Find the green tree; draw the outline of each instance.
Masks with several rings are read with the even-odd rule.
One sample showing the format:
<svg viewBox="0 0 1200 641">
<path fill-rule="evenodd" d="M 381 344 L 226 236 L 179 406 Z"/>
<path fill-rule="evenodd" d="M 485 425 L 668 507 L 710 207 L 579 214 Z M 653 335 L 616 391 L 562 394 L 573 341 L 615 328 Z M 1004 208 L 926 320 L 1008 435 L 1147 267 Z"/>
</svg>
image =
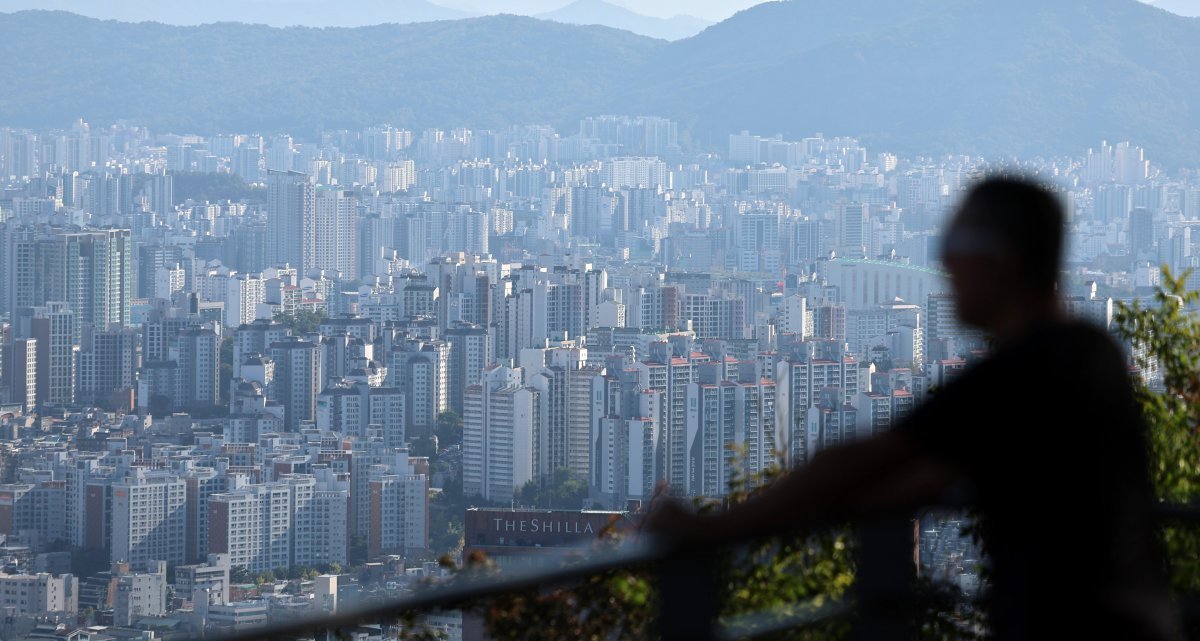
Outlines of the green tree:
<svg viewBox="0 0 1200 641">
<path fill-rule="evenodd" d="M 436 555 L 449 555 L 457 557 L 463 549 L 464 519 L 468 503 L 463 494 L 461 478 L 456 475 L 447 475 L 440 492 L 434 495 L 429 502 L 429 518 L 430 550 Z M 476 498 L 471 501 L 477 505 L 485 502 Z"/>
<path fill-rule="evenodd" d="M 454 445 L 461 443 L 462 439 L 463 422 L 461 416 L 450 409 L 438 415 L 435 431 L 438 441 L 439 448 L 448 448 Z"/>
<path fill-rule="evenodd" d="M 519 489 L 515 498 L 518 504 L 537 508 L 556 509 L 581 509 L 588 493 L 588 488 L 585 481 L 575 477 L 570 470 L 563 468 L 555 469 L 549 480 L 531 480 Z"/>
<path fill-rule="evenodd" d="M 1117 333 L 1132 346 L 1135 365 L 1144 372 L 1158 372 L 1154 385 L 1136 384 L 1135 393 L 1146 421 L 1153 488 L 1159 501 L 1175 503 L 1189 503 L 1195 500 L 1200 489 L 1200 442 L 1197 431 L 1200 420 L 1200 317 L 1187 309 L 1200 301 L 1200 292 L 1188 290 L 1186 284 L 1188 273 L 1175 277 L 1164 265 L 1161 283 L 1154 295 L 1153 304 L 1145 305 L 1139 302 L 1119 303 L 1114 318 Z M 1176 589 L 1191 592 L 1200 591 L 1200 535 L 1195 528 L 1165 527 L 1163 538 L 1171 564 L 1172 584 Z"/>
<path fill-rule="evenodd" d="M 239 566 L 233 566 L 230 571 L 230 580 L 231 584 L 244 584 L 252 582 L 253 578 L 245 566 L 237 565 Z"/>
<path fill-rule="evenodd" d="M 409 445 L 410 449 L 410 455 L 418 457 L 428 457 L 432 458 L 437 455 L 438 447 L 438 441 L 436 436 L 421 436 L 411 440 Z"/>
<path fill-rule="evenodd" d="M 291 330 L 294 336 L 302 336 L 315 333 L 320 325 L 328 316 L 324 310 L 317 310 L 299 309 L 292 314 L 278 313 L 274 316 L 274 320 L 283 324 Z"/>
<path fill-rule="evenodd" d="M 233 201 L 246 200 L 265 196 L 265 190 L 255 190 L 236 174 L 228 173 L 212 173 L 181 171 L 172 171 L 174 203 L 182 203 L 189 199 L 196 202 L 229 200 Z"/>
<path fill-rule="evenodd" d="M 369 550 L 367 538 L 362 535 L 352 535 L 348 554 L 349 558 L 349 562 L 351 566 L 357 566 L 367 562 Z"/>
</svg>

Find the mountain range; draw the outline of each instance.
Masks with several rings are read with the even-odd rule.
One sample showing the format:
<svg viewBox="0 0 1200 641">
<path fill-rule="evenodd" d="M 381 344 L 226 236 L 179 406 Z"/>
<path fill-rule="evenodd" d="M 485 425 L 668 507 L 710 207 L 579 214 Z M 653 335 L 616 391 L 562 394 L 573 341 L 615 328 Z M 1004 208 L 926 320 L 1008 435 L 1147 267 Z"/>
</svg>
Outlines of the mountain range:
<svg viewBox="0 0 1200 641">
<path fill-rule="evenodd" d="M 125 118 L 165 131 L 289 131 L 304 136 L 321 128 L 356 127 L 385 122 L 414 129 L 466 125 L 482 128 L 543 121 L 573 133 L 578 117 L 604 113 L 656 114 L 677 119 L 692 139 L 722 149 L 726 134 L 744 129 L 794 138 L 815 133 L 860 136 L 872 145 L 909 153 L 977 153 L 1026 156 L 1076 153 L 1103 140 L 1131 140 L 1148 148 L 1154 161 L 1200 166 L 1200 20 L 1181 17 L 1133 0 L 908 0 L 904 2 L 795 0 L 758 5 L 676 43 L 600 26 L 579 26 L 518 16 L 495 16 L 418 24 L 316 29 L 219 24 L 191 27 L 100 21 L 60 12 L 31 11 L 0 15 L 0 57 L 7 61 L 5 92 L 0 92 L 0 125 L 61 126 L 79 117 L 100 123 Z"/>
<path fill-rule="evenodd" d="M 672 41 L 683 39 L 695 35 L 712 24 L 694 16 L 680 15 L 669 18 L 649 17 L 601 0 L 577 0 L 570 4 L 551 12 L 539 14 L 536 18 L 578 25 L 600 25 L 629 31 L 636 34 Z"/>
<path fill-rule="evenodd" d="M 407 24 L 477 17 L 497 13 L 452 8 L 426 0 L 344 0 L 333 7 L 323 0 L 185 0 L 56 0 L 0 0 L 0 11 L 9 12 L 30 9 L 65 11 L 97 19 L 130 22 L 156 22 L 179 26 L 192 26 L 222 22 L 234 22 L 282 27 L 300 26 L 317 27 L 354 27 L 384 24 Z M 676 40 L 694 35 L 712 23 L 685 14 L 667 18 L 650 17 L 602 0 L 576 0 L 549 12 L 538 12 L 534 17 L 570 24 L 607 26 L 654 38 Z"/>
<path fill-rule="evenodd" d="M 332 9 L 330 3 L 319 0 L 188 0 L 107 0 L 100 2 L 93 0 L 0 0 L 0 10 L 13 12 L 26 9 L 59 10 L 99 19 L 129 22 L 156 22 L 179 26 L 191 26 L 221 22 L 235 22 L 283 27 L 294 26 L 317 26 L 354 27 L 390 23 L 404 24 L 476 17 L 475 13 L 450 8 L 425 0 L 345 0 Z"/>
<path fill-rule="evenodd" d="M 672 115 L 702 133 L 747 129 L 798 136 L 814 131 L 862 136 L 883 145 L 927 154 L 951 150 L 994 154 L 1049 155 L 1095 146 L 1100 139 L 1131 140 L 1147 145 L 1159 159 L 1200 164 L 1200 19 L 1184 18 L 1132 0 L 909 0 L 900 4 L 847 0 L 837 3 L 798 1 L 761 4 L 668 49 L 660 82 L 648 109 Z"/>
</svg>

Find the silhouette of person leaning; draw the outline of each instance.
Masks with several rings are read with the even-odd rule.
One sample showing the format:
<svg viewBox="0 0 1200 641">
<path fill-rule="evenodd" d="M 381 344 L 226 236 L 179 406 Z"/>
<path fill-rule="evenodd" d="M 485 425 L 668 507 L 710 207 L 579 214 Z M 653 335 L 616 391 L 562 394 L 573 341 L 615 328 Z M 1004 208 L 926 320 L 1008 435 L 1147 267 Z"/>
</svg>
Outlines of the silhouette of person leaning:
<svg viewBox="0 0 1200 641">
<path fill-rule="evenodd" d="M 1003 639 L 1176 639 L 1178 626 L 1165 584 L 1163 563 L 1154 529 L 1143 424 L 1131 391 L 1128 370 L 1120 348 L 1099 328 L 1065 318 L 1055 291 L 1064 234 L 1064 214 L 1053 194 L 1024 179 L 990 178 L 971 188 L 944 237 L 943 263 L 948 271 L 961 321 L 987 331 L 996 341 L 992 353 L 935 394 L 908 419 L 883 435 L 820 452 L 806 467 L 795 470 L 751 500 L 720 513 L 696 515 L 674 500 L 653 506 L 644 528 L 701 547 L 746 537 L 937 503 L 952 488 L 967 486 L 981 515 L 980 528 L 993 573 L 987 599 L 993 636 Z"/>
</svg>

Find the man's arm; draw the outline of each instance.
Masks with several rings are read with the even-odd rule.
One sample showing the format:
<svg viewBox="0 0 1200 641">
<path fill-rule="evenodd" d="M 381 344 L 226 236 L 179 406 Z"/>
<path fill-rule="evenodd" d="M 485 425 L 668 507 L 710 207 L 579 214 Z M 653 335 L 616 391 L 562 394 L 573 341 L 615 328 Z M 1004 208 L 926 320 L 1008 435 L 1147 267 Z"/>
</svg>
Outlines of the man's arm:
<svg viewBox="0 0 1200 641">
<path fill-rule="evenodd" d="M 813 526 L 885 511 L 914 508 L 935 501 L 963 477 L 960 473 L 922 450 L 907 433 L 897 430 L 883 435 L 821 452 L 805 467 L 794 471 L 750 500 L 715 515 L 690 515 L 677 506 L 651 513 L 649 529 L 699 542 L 716 543 Z"/>
</svg>

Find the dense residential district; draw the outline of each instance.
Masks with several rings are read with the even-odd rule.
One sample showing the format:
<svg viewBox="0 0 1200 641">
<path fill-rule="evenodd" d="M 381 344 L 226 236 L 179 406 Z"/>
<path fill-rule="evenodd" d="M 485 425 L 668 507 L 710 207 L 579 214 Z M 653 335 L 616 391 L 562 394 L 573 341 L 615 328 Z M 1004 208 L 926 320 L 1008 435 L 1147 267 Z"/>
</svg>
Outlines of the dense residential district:
<svg viewBox="0 0 1200 641">
<path fill-rule="evenodd" d="M 1071 216 L 1070 267 L 1061 289 L 1070 311 L 1110 326 L 1115 300 L 1143 297 L 1158 283 L 1162 263 L 1177 271 L 1195 266 L 1200 255 L 1200 179 L 1156 168 L 1135 143 L 1104 144 L 1052 158 L 901 157 L 848 138 L 729 135 L 727 149 L 702 149 L 662 117 L 596 116 L 563 133 L 546 126 L 412 131 L 386 126 L 301 138 L 236 134 L 207 137 L 152 132 L 131 122 L 99 127 L 80 121 L 58 131 L 0 130 L 0 537 L 0 637 L 17 638 L 68 624 L 100 638 L 164 638 L 276 620 L 410 589 L 415 580 L 442 573 L 434 559 L 479 548 L 508 564 L 528 564 L 594 535 L 612 516 L 631 521 L 662 479 L 679 495 L 716 498 L 775 465 L 802 466 L 820 449 L 885 430 L 986 350 L 985 337 L 959 326 L 938 263 L 939 225 L 969 182 L 989 168 L 1011 166 L 1055 185 Z M 945 520 L 928 522 L 920 547 L 923 566 L 968 588 L 976 582 L 972 547 Z M 460 624 L 448 617 L 428 621 L 455 636 Z"/>
</svg>

